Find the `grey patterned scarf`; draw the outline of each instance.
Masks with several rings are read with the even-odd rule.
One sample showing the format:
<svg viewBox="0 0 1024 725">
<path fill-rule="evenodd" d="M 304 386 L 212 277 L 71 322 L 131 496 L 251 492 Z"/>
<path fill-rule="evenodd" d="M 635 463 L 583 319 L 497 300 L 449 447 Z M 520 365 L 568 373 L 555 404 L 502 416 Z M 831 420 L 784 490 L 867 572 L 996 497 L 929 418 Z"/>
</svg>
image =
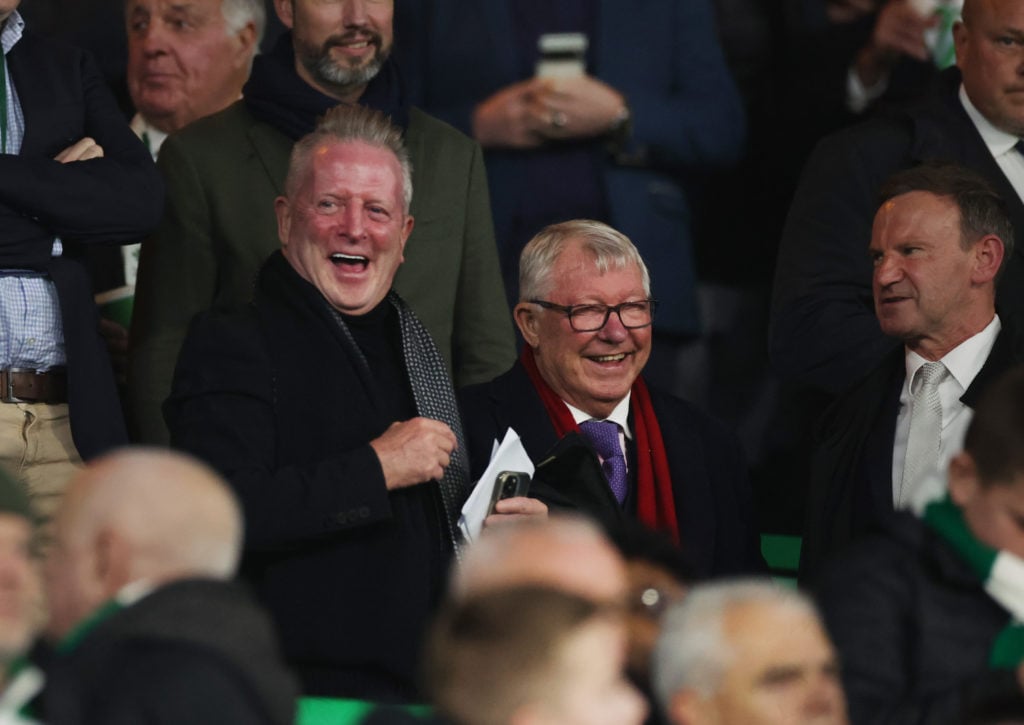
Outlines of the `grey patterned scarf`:
<svg viewBox="0 0 1024 725">
<path fill-rule="evenodd" d="M 461 537 L 458 532 L 457 522 L 469 490 L 469 465 L 466 445 L 455 396 L 444 359 L 429 333 L 403 299 L 392 290 L 386 297 L 398 312 L 404 361 L 417 412 L 421 416 L 445 423 L 456 435 L 458 445 L 442 478 L 438 483 L 446 519 L 445 524 L 457 558 L 460 554 Z M 347 340 L 360 357 L 364 367 L 368 369 L 368 364 L 341 315 L 332 308 L 334 316 Z"/>
</svg>

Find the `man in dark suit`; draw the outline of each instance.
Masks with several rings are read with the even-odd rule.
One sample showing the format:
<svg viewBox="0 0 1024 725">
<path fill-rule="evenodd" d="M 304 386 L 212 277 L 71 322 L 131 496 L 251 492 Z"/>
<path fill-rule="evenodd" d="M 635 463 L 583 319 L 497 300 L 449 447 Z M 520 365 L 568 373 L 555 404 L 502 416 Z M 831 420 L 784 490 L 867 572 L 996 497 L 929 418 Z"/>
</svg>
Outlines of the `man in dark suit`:
<svg viewBox="0 0 1024 725">
<path fill-rule="evenodd" d="M 1024 502 L 1024 416 L 1024 371 L 1018 366 L 995 381 L 982 395 L 965 439 L 964 450 L 954 457 L 948 469 L 948 496 L 928 504 L 921 519 L 903 512 L 829 563 L 814 589 L 842 662 L 841 671 L 853 723 L 1020 722 L 1020 702 L 1024 692 L 1024 649 L 1020 635 L 1024 601 L 1020 588 L 1024 535 L 1019 516 Z M 970 718 L 967 710 L 983 711 L 999 702 L 1017 703 L 1015 717 Z"/>
<path fill-rule="evenodd" d="M 788 217 L 778 259 L 772 314 L 771 353 L 775 368 L 786 377 L 837 393 L 861 378 L 897 346 L 880 329 L 872 309 L 870 288 L 871 268 L 863 252 L 870 236 L 877 191 L 882 182 L 896 171 L 931 160 L 959 163 L 983 175 L 1005 200 L 1018 235 L 1024 235 L 1024 157 L 1014 148 L 1024 134 L 1024 105 L 1018 102 L 1022 81 L 1020 53 L 1013 37 L 1024 32 L 1024 5 L 1016 0 L 965 0 L 962 22 L 953 29 L 959 69 L 946 70 L 936 91 L 919 104 L 838 133 L 821 142 L 806 167 Z M 1000 310 L 1010 319 L 1024 316 L 1024 238 L 1017 238 L 1017 252 L 1008 259 L 999 295 Z"/>
<path fill-rule="evenodd" d="M 1024 355 L 1016 330 L 996 313 L 996 281 L 1014 252 L 1013 230 L 999 197 L 982 177 L 960 166 L 924 165 L 898 173 L 882 189 L 882 203 L 876 215 L 870 247 L 874 268 L 873 296 L 878 323 L 885 334 L 903 344 L 861 381 L 842 395 L 826 413 L 811 464 L 811 484 L 802 565 L 805 574 L 812 574 L 825 557 L 898 509 L 918 509 L 945 491 L 939 472 L 960 448 L 979 393 L 996 375 Z"/>
<path fill-rule="evenodd" d="M 153 228 L 160 217 L 161 179 L 141 143 L 132 134 L 92 60 L 78 49 L 55 44 L 31 34 L 17 11 L 18 0 L 1 0 L 0 5 L 0 36 L 4 62 L 0 64 L 0 267 L 0 417 L 2 424 L 0 458 L 25 480 L 42 515 L 49 516 L 75 466 L 127 438 L 107 353 L 100 337 L 89 278 L 81 261 L 86 245 L 135 241 Z"/>
<path fill-rule="evenodd" d="M 557 464 L 539 467 L 531 494 L 551 505 L 580 508 L 612 527 L 629 516 L 670 534 L 687 552 L 701 575 L 734 573 L 761 567 L 749 485 L 741 451 L 735 436 L 685 402 L 649 391 L 641 375 L 650 353 L 653 312 L 649 275 L 637 250 L 625 236 L 601 222 L 579 220 L 548 226 L 524 248 L 520 263 L 520 302 L 514 310 L 515 320 L 526 342 L 521 358 L 509 371 L 488 383 L 465 389 L 461 399 L 474 478 L 486 468 L 494 439 L 501 439 L 510 426 L 519 434 L 530 458 L 539 465 L 558 443 Z M 588 476 L 589 447 L 572 443 L 582 433 L 601 459 L 601 469 Z"/>
<path fill-rule="evenodd" d="M 243 573 L 276 619 L 288 660 L 299 673 L 306 695 L 414 702 L 415 655 L 431 609 L 443 589 L 447 563 L 458 543 L 456 525 L 468 482 L 468 467 L 454 395 L 441 353 L 411 310 L 391 287 L 413 228 L 411 168 L 400 131 L 376 110 L 342 105 L 329 111 L 315 132 L 297 143 L 276 209 L 282 251 L 272 254 L 260 271 L 252 304 L 238 311 L 213 311 L 198 317 L 184 343 L 166 413 L 173 444 L 208 460 L 228 478 L 244 504 L 247 537 Z M 519 498 L 523 512 L 545 510 L 540 504 Z"/>
</svg>

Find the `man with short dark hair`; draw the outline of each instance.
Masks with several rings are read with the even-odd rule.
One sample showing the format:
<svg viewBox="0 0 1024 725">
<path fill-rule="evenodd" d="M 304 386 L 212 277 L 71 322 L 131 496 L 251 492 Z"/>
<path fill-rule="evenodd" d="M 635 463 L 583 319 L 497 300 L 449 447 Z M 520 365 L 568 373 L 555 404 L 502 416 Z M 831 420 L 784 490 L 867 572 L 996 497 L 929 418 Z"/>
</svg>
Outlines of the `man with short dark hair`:
<svg viewBox="0 0 1024 725">
<path fill-rule="evenodd" d="M 948 496 L 927 505 L 921 520 L 903 512 L 829 564 L 815 587 L 825 620 L 842 659 L 842 671 L 853 723 L 903 722 L 908 723 L 960 722 L 964 712 L 982 701 L 1019 698 L 1024 690 L 1024 652 L 1021 622 L 1024 618 L 1024 533 L 1020 521 L 1024 498 L 1024 371 L 1019 365 L 990 386 L 982 395 L 966 437 L 964 449 L 953 458 L 948 469 Z"/>
<path fill-rule="evenodd" d="M 1024 356 L 1024 350 L 1014 328 L 1003 322 L 995 307 L 997 278 L 1013 251 L 1013 232 L 1001 200 L 983 178 L 967 169 L 946 165 L 925 165 L 897 173 L 883 188 L 869 249 L 874 266 L 873 294 L 878 323 L 883 331 L 903 344 L 863 380 L 841 396 L 826 414 L 812 462 L 811 487 L 802 568 L 809 574 L 828 555 L 897 509 L 919 508 L 944 492 L 938 474 L 960 447 L 978 395 L 1001 371 Z"/>
<path fill-rule="evenodd" d="M 962 21 L 953 28 L 958 67 L 944 71 L 937 88 L 920 102 L 837 133 L 821 141 L 806 166 L 788 216 L 777 263 L 772 314 L 771 351 L 773 365 L 782 376 L 837 394 L 860 379 L 894 349 L 894 341 L 882 334 L 872 311 L 870 291 L 871 268 L 862 253 L 870 234 L 879 186 L 893 173 L 931 160 L 960 164 L 982 175 L 1006 201 L 1007 213 L 1017 231 L 1017 248 L 1024 247 L 1024 157 L 1017 148 L 1024 134 L 1024 104 L 1019 103 L 1022 81 L 1022 49 L 1014 39 L 1024 35 L 1024 4 L 1017 0 L 964 0 Z M 1006 317 L 1021 320 L 1024 315 L 1024 259 L 1019 248 L 1017 255 L 1007 255 L 1006 282 L 999 290 L 1000 311 Z"/>
<path fill-rule="evenodd" d="M 558 444 L 557 467 L 539 466 L 529 493 L 551 506 L 576 508 L 615 528 L 631 517 L 665 532 L 687 552 L 701 576 L 756 570 L 762 567 L 752 509 L 751 492 L 738 442 L 732 433 L 682 400 L 649 391 L 641 373 L 650 355 L 654 306 L 646 267 L 631 240 L 605 224 L 589 220 L 575 220 L 546 227 L 524 248 L 520 261 L 520 301 L 513 314 L 526 343 L 518 363 L 490 383 L 464 389 L 461 398 L 474 477 L 481 475 L 488 463 L 494 439 L 502 439 L 509 427 L 516 431 L 534 464 L 541 464 Z"/>
</svg>

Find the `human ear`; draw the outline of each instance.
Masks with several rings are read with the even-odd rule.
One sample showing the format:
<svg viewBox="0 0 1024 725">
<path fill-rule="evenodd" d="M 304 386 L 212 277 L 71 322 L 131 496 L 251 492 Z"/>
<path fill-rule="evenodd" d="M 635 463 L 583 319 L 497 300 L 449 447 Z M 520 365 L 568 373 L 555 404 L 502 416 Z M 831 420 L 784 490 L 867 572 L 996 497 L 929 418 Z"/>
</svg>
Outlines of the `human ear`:
<svg viewBox="0 0 1024 725">
<path fill-rule="evenodd" d="M 975 266 L 970 280 L 976 284 L 984 284 L 994 280 L 1001 266 L 1005 252 L 1004 244 L 1000 238 L 994 235 L 987 235 L 976 241 L 973 248 Z"/>
<path fill-rule="evenodd" d="M 536 311 L 530 303 L 519 302 L 515 307 L 513 311 L 515 322 L 527 344 L 533 348 L 537 348 L 539 344 L 539 336 L 537 329 L 539 322 Z"/>
<path fill-rule="evenodd" d="M 292 29 L 294 22 L 294 0 L 274 0 L 274 6 L 278 17 L 282 24 L 288 29 Z"/>
<path fill-rule="evenodd" d="M 278 235 L 282 248 L 287 247 L 288 245 L 291 217 L 290 203 L 286 196 L 280 196 L 275 199 L 275 213 L 277 221 Z"/>
</svg>

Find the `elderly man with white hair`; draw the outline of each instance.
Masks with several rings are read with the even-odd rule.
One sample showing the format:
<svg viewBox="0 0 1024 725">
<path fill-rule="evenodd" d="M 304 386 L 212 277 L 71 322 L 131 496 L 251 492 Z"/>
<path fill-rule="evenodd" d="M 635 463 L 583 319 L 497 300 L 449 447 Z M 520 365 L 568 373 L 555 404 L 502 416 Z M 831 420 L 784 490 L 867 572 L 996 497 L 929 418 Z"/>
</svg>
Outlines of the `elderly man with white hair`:
<svg viewBox="0 0 1024 725">
<path fill-rule="evenodd" d="M 803 724 L 840 725 L 847 723 L 845 698 L 839 681 L 837 658 L 812 603 L 804 595 L 766 580 L 736 580 L 696 586 L 686 598 L 667 613 L 653 659 L 654 685 L 659 703 L 672 725 L 799 725 Z"/>
<path fill-rule="evenodd" d="M 128 52 L 125 81 L 136 113 L 129 124 L 155 160 L 166 137 L 198 119 L 223 110 L 240 98 L 266 26 L 266 12 L 263 0 L 126 0 L 124 9 Z M 141 245 L 134 244 L 119 248 L 101 249 L 92 252 L 92 269 L 98 290 L 135 286 Z M 104 319 L 102 328 L 119 367 L 126 364 L 127 330 Z"/>
<path fill-rule="evenodd" d="M 748 476 L 735 434 L 685 401 L 649 389 L 642 374 L 650 354 L 655 306 L 648 270 L 636 247 L 625 235 L 605 224 L 591 220 L 572 220 L 544 228 L 527 244 L 520 258 L 520 299 L 512 315 L 526 343 L 519 360 L 504 374 L 487 383 L 464 389 L 461 400 L 473 479 L 480 477 L 488 464 L 494 440 L 501 440 L 512 427 L 535 465 L 554 457 L 558 464 L 539 466 L 529 493 L 553 508 L 577 509 L 599 520 L 611 531 L 636 520 L 673 538 L 690 556 L 699 575 L 719 575 L 762 570 Z"/>
<path fill-rule="evenodd" d="M 124 3 L 128 46 L 127 83 L 136 114 L 131 125 L 146 144 L 154 158 L 167 135 L 198 119 L 224 109 L 240 97 L 265 27 L 266 18 L 263 0 L 128 0 Z"/>
<path fill-rule="evenodd" d="M 241 550 L 242 526 L 240 510 L 229 488 L 211 469 L 184 455 L 159 450 L 121 449 L 88 465 L 72 482 L 55 521 L 54 544 L 44 570 L 51 615 L 46 634 L 57 648 L 42 699 L 48 723 L 236 723 L 283 724 L 293 721 L 296 689 L 281 661 L 269 620 L 242 590 L 226 581 L 234 575 Z"/>
</svg>

